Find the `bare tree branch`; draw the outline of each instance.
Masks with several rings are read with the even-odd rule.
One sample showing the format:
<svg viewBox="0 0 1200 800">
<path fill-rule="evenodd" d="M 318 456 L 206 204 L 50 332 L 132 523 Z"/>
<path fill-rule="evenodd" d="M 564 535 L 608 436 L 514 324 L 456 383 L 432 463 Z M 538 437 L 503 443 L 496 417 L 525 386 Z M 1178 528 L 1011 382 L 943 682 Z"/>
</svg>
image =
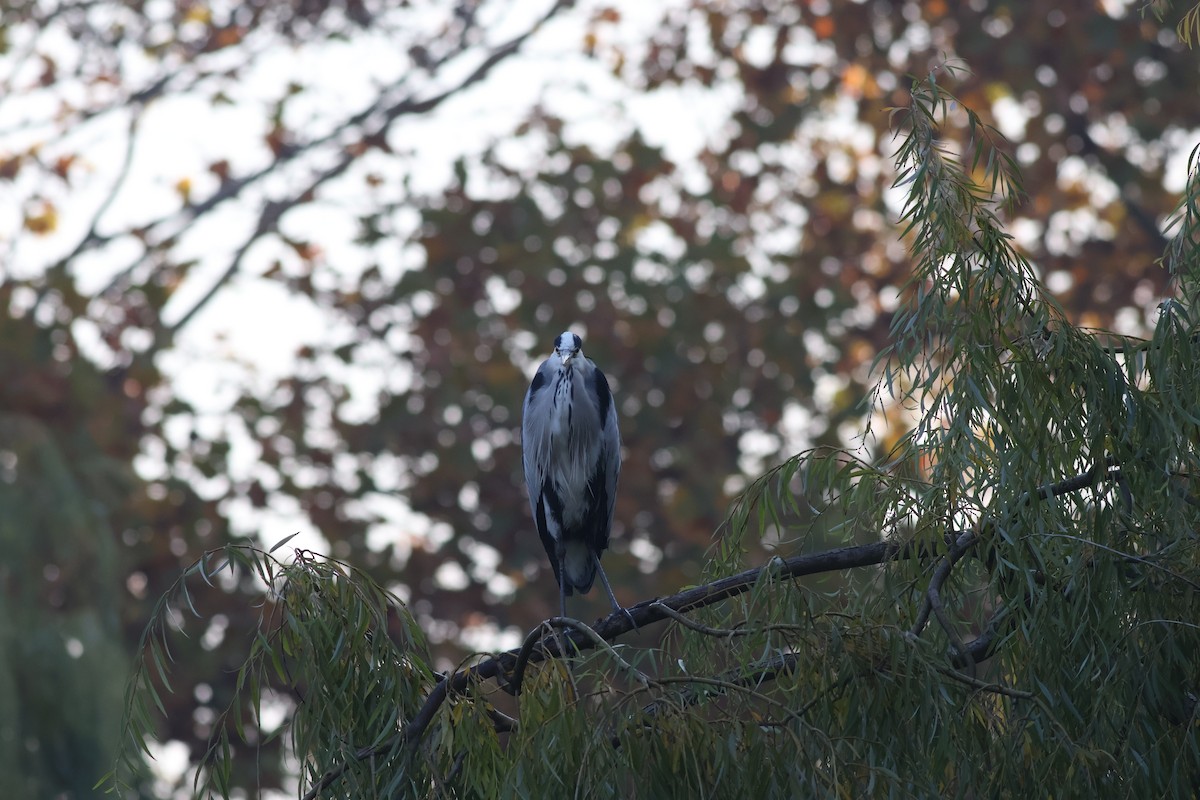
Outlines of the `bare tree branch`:
<svg viewBox="0 0 1200 800">
<path fill-rule="evenodd" d="M 445 101 L 486 78 L 497 64 L 516 53 L 532 35 L 563 9 L 573 5 L 574 0 L 557 0 L 542 16 L 525 31 L 493 49 L 476 68 L 454 85 L 430 97 L 418 100 L 410 96 L 385 104 L 395 89 L 381 93 L 379 100 L 347 119 L 326 135 L 285 150 L 270 164 L 248 175 L 230 181 L 201 203 L 185 207 L 181 212 L 184 222 L 192 221 L 225 201 L 236 198 L 248 187 L 304 153 L 326 144 L 336 143 L 349 132 L 356 131 L 360 142 L 369 142 L 383 135 L 399 117 L 431 112 Z M 316 175 L 304 188 L 285 200 L 268 202 L 262 211 L 254 232 L 241 244 L 227 267 L 203 295 L 171 325 L 164 328 L 168 340 L 197 314 L 241 268 L 246 252 L 262 237 L 277 230 L 278 223 L 283 214 L 313 195 L 320 186 L 345 172 L 360 157 L 357 151 L 343 147 L 334 165 Z M 134 268 L 134 264 L 119 273 L 105 291 L 115 290 Z M 146 226 L 152 230 L 166 225 L 177 214 Z M 439 65 L 450 58 L 450 53 L 435 62 Z M 375 119 L 382 118 L 368 130 L 363 129 Z M 402 87 L 407 75 L 396 84 Z"/>
<path fill-rule="evenodd" d="M 48 268 L 47 273 L 63 270 L 78 256 L 87 250 L 110 241 L 113 237 L 98 233 L 98 226 L 124 185 L 129 174 L 133 159 L 138 130 L 145 107 L 143 103 L 135 103 L 130 111 L 125 149 L 117 175 L 107 194 L 93 215 L 87 231 L 72 250 Z M 45 281 L 38 292 L 37 303 L 41 303 L 51 290 L 52 282 Z"/>
<path fill-rule="evenodd" d="M 1072 113 L 1067 115 L 1067 126 L 1070 133 L 1079 137 L 1082 154 L 1094 156 L 1100 163 L 1107 175 L 1117 187 L 1120 198 L 1129 216 L 1144 233 L 1152 247 L 1159 253 L 1166 252 L 1169 242 L 1160 229 L 1157 220 L 1134 196 L 1140 171 L 1123 154 L 1101 147 L 1090 133 L 1090 121 L 1085 114 Z M 1063 108 L 1070 107 L 1068 102 Z"/>
</svg>

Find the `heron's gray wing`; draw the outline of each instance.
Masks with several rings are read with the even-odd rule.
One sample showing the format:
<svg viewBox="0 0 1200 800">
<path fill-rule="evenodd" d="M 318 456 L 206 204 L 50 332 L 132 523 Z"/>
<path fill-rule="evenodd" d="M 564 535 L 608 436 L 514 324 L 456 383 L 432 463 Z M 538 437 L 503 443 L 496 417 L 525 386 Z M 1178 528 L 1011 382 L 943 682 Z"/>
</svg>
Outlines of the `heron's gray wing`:
<svg viewBox="0 0 1200 800">
<path fill-rule="evenodd" d="M 555 575 L 556 582 L 565 590 L 559 557 L 559 547 L 557 539 L 561 534 L 562 507 L 556 493 L 548 478 L 551 467 L 550 421 L 555 389 L 553 385 L 554 369 L 548 358 L 541 364 L 530 385 L 523 404 L 522 435 L 523 465 L 532 514 L 542 543 Z"/>
<path fill-rule="evenodd" d="M 532 510 L 536 519 L 538 499 L 545 481 L 550 459 L 549 431 L 550 409 L 553 397 L 550 360 L 546 359 L 539 367 L 524 398 L 522 417 L 522 446 L 523 468 Z"/>
<path fill-rule="evenodd" d="M 606 549 L 614 515 L 617 486 L 621 464 L 621 446 L 617 412 L 607 380 L 602 371 L 598 367 L 594 371 L 593 385 L 601 427 L 599 468 L 603 471 L 603 499 L 605 503 L 600 550 Z"/>
</svg>

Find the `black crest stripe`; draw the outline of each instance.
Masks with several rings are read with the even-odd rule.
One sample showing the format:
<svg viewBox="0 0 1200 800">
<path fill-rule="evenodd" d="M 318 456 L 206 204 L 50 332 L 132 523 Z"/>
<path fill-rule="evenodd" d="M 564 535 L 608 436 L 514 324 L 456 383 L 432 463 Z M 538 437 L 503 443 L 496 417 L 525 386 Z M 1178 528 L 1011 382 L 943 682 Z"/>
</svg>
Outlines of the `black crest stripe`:
<svg viewBox="0 0 1200 800">
<path fill-rule="evenodd" d="M 597 368 L 594 373 L 594 380 L 593 387 L 596 397 L 601 430 L 605 429 L 609 412 L 609 407 L 611 403 L 611 391 L 607 382 L 606 378 L 601 370 Z"/>
<path fill-rule="evenodd" d="M 608 496 L 606 485 L 605 467 L 601 462 L 596 468 L 589 481 L 588 494 L 591 503 L 586 510 L 583 525 L 584 538 L 590 550 L 598 557 L 608 546 L 609 529 L 608 508 Z"/>
<path fill-rule="evenodd" d="M 528 393 L 529 401 L 531 402 L 536 394 L 544 385 L 546 381 L 546 377 L 544 372 L 539 370 L 535 375 L 529 389 Z"/>
</svg>

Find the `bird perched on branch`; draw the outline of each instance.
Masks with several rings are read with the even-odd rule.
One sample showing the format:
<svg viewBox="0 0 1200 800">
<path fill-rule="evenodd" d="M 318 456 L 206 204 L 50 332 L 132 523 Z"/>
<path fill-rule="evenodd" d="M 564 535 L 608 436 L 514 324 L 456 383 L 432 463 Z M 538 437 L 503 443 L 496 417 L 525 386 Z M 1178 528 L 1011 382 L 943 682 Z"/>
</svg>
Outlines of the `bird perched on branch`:
<svg viewBox="0 0 1200 800">
<path fill-rule="evenodd" d="M 608 545 L 614 511 L 616 490 L 621 463 L 617 415 L 609 385 L 602 371 L 583 354 L 581 337 L 567 330 L 556 338 L 552 355 L 539 366 L 524 399 L 522 429 L 523 467 L 533 515 L 560 589 L 560 612 L 565 616 L 566 596 L 589 592 L 597 572 L 615 611 L 623 611 L 600 564 L 600 556 Z"/>
</svg>

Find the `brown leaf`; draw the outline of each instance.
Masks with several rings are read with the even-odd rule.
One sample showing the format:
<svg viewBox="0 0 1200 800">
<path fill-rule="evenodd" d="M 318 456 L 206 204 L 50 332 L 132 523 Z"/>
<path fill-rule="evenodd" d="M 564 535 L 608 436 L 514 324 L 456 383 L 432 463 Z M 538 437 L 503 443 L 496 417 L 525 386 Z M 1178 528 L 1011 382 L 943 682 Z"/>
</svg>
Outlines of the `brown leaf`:
<svg viewBox="0 0 1200 800">
<path fill-rule="evenodd" d="M 23 224 L 26 229 L 37 235 L 49 235 L 57 229 L 58 221 L 58 213 L 56 207 L 48 201 L 43 200 L 38 202 L 36 210 L 26 213 Z"/>
</svg>

